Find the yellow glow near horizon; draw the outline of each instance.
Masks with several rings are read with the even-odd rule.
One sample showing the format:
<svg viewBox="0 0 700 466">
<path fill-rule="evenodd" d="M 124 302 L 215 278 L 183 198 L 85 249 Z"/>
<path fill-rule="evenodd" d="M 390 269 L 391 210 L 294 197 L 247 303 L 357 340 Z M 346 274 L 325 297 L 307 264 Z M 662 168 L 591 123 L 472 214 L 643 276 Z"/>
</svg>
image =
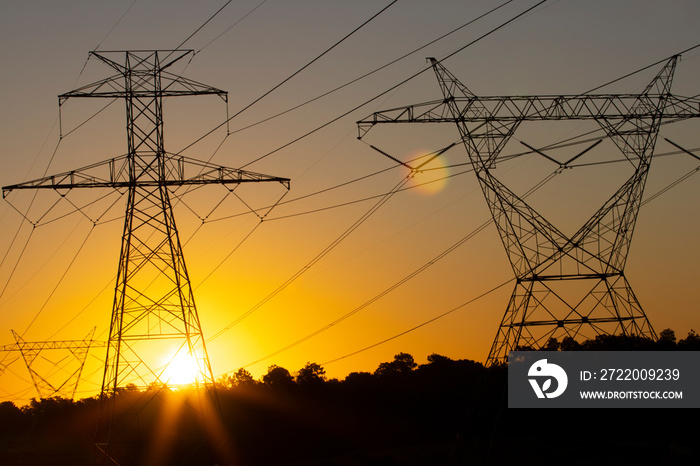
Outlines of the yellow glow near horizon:
<svg viewBox="0 0 700 466">
<path fill-rule="evenodd" d="M 199 368 L 196 359 L 185 351 L 181 351 L 172 357 L 168 357 L 165 363 L 166 366 L 160 379 L 170 386 L 185 385 L 195 383 L 199 376 Z"/>
</svg>

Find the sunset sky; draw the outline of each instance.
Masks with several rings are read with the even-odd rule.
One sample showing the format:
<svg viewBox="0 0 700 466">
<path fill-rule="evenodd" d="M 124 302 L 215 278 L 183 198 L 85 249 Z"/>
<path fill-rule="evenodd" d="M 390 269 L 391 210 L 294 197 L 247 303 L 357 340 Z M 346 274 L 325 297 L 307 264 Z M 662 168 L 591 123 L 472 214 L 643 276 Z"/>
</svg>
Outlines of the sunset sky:
<svg viewBox="0 0 700 466">
<path fill-rule="evenodd" d="M 484 362 L 513 288 L 510 283 L 466 306 L 459 307 L 512 279 L 512 271 L 493 224 L 408 282 L 365 306 L 491 218 L 475 177 L 464 166 L 419 173 L 408 185 L 322 258 L 315 260 L 408 173 L 368 146 L 372 144 L 404 161 L 447 147 L 460 138 L 454 125 L 386 126 L 373 129 L 362 142 L 357 140 L 356 122 L 374 111 L 442 98 L 433 73 L 426 72 L 343 117 L 337 118 L 426 68 L 425 57 L 443 58 L 537 3 L 514 0 L 492 14 L 370 76 L 290 113 L 244 129 L 366 74 L 430 42 L 495 7 L 497 1 L 401 0 L 294 78 L 231 121 L 229 137 L 224 127 L 191 145 L 226 119 L 226 105 L 214 95 L 166 100 L 164 108 L 166 150 L 215 163 L 290 178 L 291 190 L 262 222 L 248 210 L 273 205 L 286 193 L 280 184 L 243 186 L 234 198 L 224 187 L 211 186 L 188 195 L 174 208 L 215 377 L 243 366 L 258 378 L 273 363 L 295 372 L 308 361 L 323 364 L 329 377 L 343 378 L 351 371 L 371 371 L 403 350 L 423 364 L 430 353 Z M 221 0 L 167 2 L 162 0 L 1 2 L 0 8 L 0 185 L 4 186 L 92 164 L 126 153 L 124 103 L 116 102 L 90 120 L 108 101 L 71 99 L 61 109 L 63 138 L 59 144 L 58 95 L 110 75 L 111 70 L 96 60 L 85 61 L 90 50 L 171 49 L 179 46 L 226 2 Z M 574 94 L 584 92 L 700 43 L 697 27 L 700 5 L 693 1 L 588 1 L 550 1 L 443 62 L 476 95 Z M 31 191 L 16 191 L 0 204 L 0 346 L 14 343 L 11 328 L 30 341 L 82 339 L 96 325 L 96 340 L 106 340 L 119 254 L 124 198 L 96 189 L 74 194 L 73 203 L 105 197 L 82 214 L 58 218 L 70 209 L 64 200 L 45 217 L 41 216 L 60 198 L 53 192 L 40 192 L 27 215 L 40 226 L 34 229 L 20 216 L 33 200 Z M 229 92 L 229 116 L 243 109 L 392 2 L 388 1 L 292 0 L 235 0 L 182 46 L 197 51 L 193 59 L 181 63 L 171 71 Z M 693 176 L 641 208 L 625 274 L 656 331 L 671 327 L 681 339 L 690 329 L 700 330 L 700 288 L 697 284 L 700 176 Z M 613 164 L 565 171 L 533 196 L 531 204 L 565 231 L 574 231 L 616 190 L 626 171 Z M 2 353 L 0 361 L 8 367 L 0 376 L 0 399 L 23 403 L 36 394 L 19 353 Z M 523 193 L 554 169 L 543 158 L 529 155 L 498 167 L 515 193 Z M 578 122 L 524 128 L 505 150 L 506 155 L 525 151 L 519 140 L 538 147 L 590 130 Z M 654 160 L 644 196 L 648 198 L 699 165 L 690 155 L 668 155 Z M 699 47 L 682 56 L 676 70 L 672 93 L 687 96 L 699 95 L 700 51 Z M 700 148 L 697 120 L 662 127 L 656 153 L 675 152 L 664 136 L 689 149 Z M 104 349 L 92 349 L 77 397 L 93 396 L 100 389 Z M 640 92 L 660 66 L 605 87 L 601 92 Z M 431 164 L 431 168 L 467 162 L 465 150 L 459 145 Z M 354 354 L 457 308 L 450 314 L 403 336 Z M 255 306 L 310 263 L 310 268 L 261 306 Z M 41 354 L 55 363 L 70 355 L 46 352 Z M 287 144 L 334 119 L 333 123 L 292 144 Z M 615 148 L 599 157 L 621 158 Z M 329 325 L 355 309 L 357 313 L 333 326 Z M 301 343 L 295 342 L 328 326 L 324 331 Z"/>
</svg>

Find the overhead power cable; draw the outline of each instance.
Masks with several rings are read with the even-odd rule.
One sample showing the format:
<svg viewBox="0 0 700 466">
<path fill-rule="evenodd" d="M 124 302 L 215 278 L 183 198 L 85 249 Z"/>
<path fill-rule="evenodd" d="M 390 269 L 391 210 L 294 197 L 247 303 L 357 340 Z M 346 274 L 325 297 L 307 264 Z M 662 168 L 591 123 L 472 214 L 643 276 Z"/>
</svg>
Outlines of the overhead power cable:
<svg viewBox="0 0 700 466">
<path fill-rule="evenodd" d="M 208 343 L 222 335 L 253 313 L 281 292 L 322 259 L 358 228 L 383 206 L 400 188 L 410 181 L 412 175 L 410 174 L 402 180 L 388 193 L 383 197 L 364 214 L 311 260 L 257 304 L 244 313 L 231 323 L 215 334 L 206 341 Z"/>
<path fill-rule="evenodd" d="M 447 316 L 483 298 L 510 283 L 515 279 L 512 278 L 473 298 L 466 302 L 439 315 L 406 330 L 373 344 L 339 357 L 321 363 L 322 367 L 328 365 L 358 354 L 381 345 L 405 335 L 421 328 Z"/>
<path fill-rule="evenodd" d="M 303 215 L 316 212 L 345 206 L 370 200 L 385 196 L 390 193 L 382 194 L 327 207 L 306 212 L 302 212 L 285 216 L 266 219 L 267 221 L 272 220 L 284 219 L 289 217 Z M 550 144 L 541 149 L 552 149 L 590 142 L 598 138 L 592 138 L 576 142 L 569 142 L 575 139 L 590 134 L 585 132 L 583 134 Z M 289 201 L 279 202 L 276 205 L 284 204 L 295 201 L 331 190 L 344 185 L 381 173 L 398 167 L 393 166 L 375 173 L 330 188 L 327 188 L 316 193 L 312 193 Z M 644 201 L 645 204 L 674 187 L 697 172 L 700 167 L 684 175 L 673 183 L 654 195 L 650 198 Z M 401 192 L 419 187 L 431 183 L 444 180 L 444 179 L 461 175 L 473 171 L 470 169 L 443 177 L 438 179 L 408 187 L 401 188 L 396 192 Z M 611 161 L 603 161 L 571 165 L 571 168 L 582 167 L 587 167 L 593 165 L 599 165 L 617 162 L 623 162 L 627 159 L 619 159 Z M 690 152 L 677 146 L 682 150 L 655 154 L 654 157 L 660 157 L 672 155 L 676 155 L 683 152 L 690 153 L 698 151 L 700 149 L 693 149 Z M 532 151 L 527 151 L 500 157 L 500 161 L 509 160 L 532 153 Z M 254 229 L 246 235 L 246 237 L 226 256 L 225 260 L 233 254 L 252 233 L 256 230 L 260 223 L 258 223 Z M 221 262 L 210 272 L 204 280 L 197 285 L 197 288 L 202 285 L 204 281 L 212 275 L 221 265 Z M 98 297 L 96 296 L 79 313 L 70 320 L 71 322 L 86 310 L 86 308 Z M 107 289 L 113 280 L 110 280 L 100 292 L 98 296 Z M 274 206 L 268 206 L 260 210 L 269 213 Z M 418 160 L 422 158 L 431 156 L 431 154 L 424 155 L 413 160 Z M 450 168 L 456 165 L 451 165 L 443 168 Z M 224 218 L 208 221 L 218 221 Z M 394 285 L 394 287 L 398 287 L 401 283 Z M 381 296 L 373 298 L 378 300 Z M 364 307 L 371 303 L 365 303 Z M 58 330 L 64 329 L 67 325 Z M 387 294 L 391 289 L 386 291 Z M 413 161 L 409 161 L 411 164 Z M 670 141 L 668 142 L 674 144 Z"/>
<path fill-rule="evenodd" d="M 321 365 L 325 366 L 358 354 L 381 345 L 412 332 L 438 320 L 480 299 L 506 285 L 514 280 L 512 277 L 511 279 L 468 301 L 446 312 L 428 320 L 407 330 L 401 332 L 390 337 L 356 351 L 352 352 L 340 357 L 323 362 Z M 643 206 L 669 191 L 671 189 L 700 171 L 700 165 L 677 179 L 647 199 L 643 201 L 641 205 Z M 267 357 L 250 364 L 251 365 L 267 359 Z M 275 355 L 284 350 L 273 353 Z"/>
<path fill-rule="evenodd" d="M 445 250 L 429 261 L 414 271 L 372 298 L 334 321 L 277 351 L 246 365 L 246 367 L 261 362 L 298 345 L 322 333 L 359 312 L 382 298 L 417 276 L 442 259 L 446 257 L 486 228 L 493 223 L 493 219 L 489 219 Z M 537 183 L 523 195 L 523 200 L 538 190 L 561 172 L 556 170 Z"/>
<path fill-rule="evenodd" d="M 395 290 L 426 270 L 451 253 L 476 235 L 490 225 L 494 221 L 490 220 L 485 222 L 435 257 L 411 273 L 362 304 L 330 323 L 303 337 L 288 345 L 244 366 L 245 367 L 254 365 L 271 358 L 296 346 L 328 330 L 378 301 Z"/>
<path fill-rule="evenodd" d="M 229 0 L 222 6 L 213 14 L 202 24 L 174 49 L 179 49 L 186 43 L 212 20 L 223 10 L 233 1 Z"/>
<path fill-rule="evenodd" d="M 540 150 L 547 150 L 558 149 L 590 142 L 594 142 L 600 139 L 599 137 L 593 137 L 577 141 L 575 140 L 582 137 L 602 132 L 603 128 L 597 128 L 575 136 L 564 139 L 540 148 Z M 358 182 L 394 169 L 399 166 L 392 166 L 343 183 L 279 203 L 280 206 L 288 204 L 340 188 L 353 183 Z M 293 214 L 287 216 L 270 218 L 269 220 L 273 220 L 312 213 L 362 202 L 376 198 L 384 194 L 364 198 L 310 211 Z M 583 164 L 570 165 L 571 168 L 612 163 L 617 163 L 628 159 L 616 160 Z M 527 151 L 519 153 L 512 154 L 505 156 L 499 156 L 498 161 L 502 161 L 533 153 L 533 151 Z M 211 222 L 223 220 L 247 214 L 237 214 L 210 220 Z M 466 165 L 470 165 L 468 162 L 461 164 L 454 164 L 436 169 L 453 168 Z M 683 120 L 663 120 L 660 125 L 672 124 Z M 677 154 L 681 152 L 669 152 L 653 155 L 657 157 Z M 466 172 L 456 173 L 447 177 L 458 176 Z M 406 187 L 401 191 L 413 189 L 415 187 Z M 433 182 L 443 180 L 448 177 L 432 181 Z M 422 171 L 428 171 L 433 169 L 426 168 Z"/>
<path fill-rule="evenodd" d="M 209 42 L 200 48 L 196 53 L 200 53 L 214 42 L 220 38 L 234 27 L 244 20 L 250 15 L 268 1 L 266 0 L 262 0 L 261 2 L 243 16 L 222 32 Z"/>
<path fill-rule="evenodd" d="M 330 323 L 274 352 L 244 366 L 248 367 L 257 364 L 288 350 L 326 331 L 374 303 L 409 281 L 446 256 L 480 232 L 493 222 L 492 218 L 475 229 L 435 257 L 394 284 L 364 303 Z M 353 353 L 330 361 L 324 364 L 332 363 L 375 347 L 418 329 L 441 318 L 446 316 L 505 285 L 513 280 L 511 279 L 478 297 L 406 331 Z M 642 206 L 650 202 L 700 171 L 700 165 L 682 176 L 644 201 Z M 546 184 L 562 171 L 555 170 L 525 193 L 522 198 L 527 198 Z M 676 145 L 671 141 L 667 141 L 680 149 L 676 154 L 684 152 L 698 159 L 695 154 Z M 670 155 L 670 153 L 662 155 Z"/>
<path fill-rule="evenodd" d="M 247 367 L 255 365 L 290 349 L 324 332 L 378 300 L 414 277 L 454 250 L 494 221 L 490 220 L 484 223 L 430 261 L 401 280 L 366 302 L 327 325 L 268 355 L 243 366 Z M 482 294 L 450 310 L 399 333 L 371 345 L 337 358 L 320 363 L 324 366 L 358 354 L 381 345 L 419 329 L 451 314 L 496 291 L 515 279 L 511 278 Z M 669 191 L 671 189 L 700 171 L 700 165 L 677 179 L 641 203 L 643 206 Z M 530 192 L 538 189 L 546 183 L 554 174 L 537 184 Z"/>
<path fill-rule="evenodd" d="M 333 243 L 330 247 L 314 259 L 304 268 L 292 277 L 279 288 L 257 305 L 231 324 L 227 327 L 210 338 L 210 341 L 222 334 L 263 305 L 270 299 L 271 299 L 302 274 L 310 267 L 328 253 L 357 227 L 355 226 L 350 229 Z M 384 11 L 394 4 L 398 0 L 395 0 L 387 6 L 353 31 L 310 62 L 299 70 L 286 79 L 269 91 L 235 114 L 226 121 L 227 122 L 234 118 L 253 105 L 261 100 L 290 79 L 324 55 L 371 21 Z M 460 49 L 460 51 L 489 35 L 525 14 L 541 4 L 546 2 L 548 0 L 542 0 L 541 2 L 519 14 L 475 40 Z M 402 83 L 388 90 L 376 97 L 358 107 L 343 115 L 344 116 L 366 104 L 389 92 L 404 83 Z M 416 76 L 431 68 L 429 67 L 405 81 L 406 82 Z M 209 134 L 223 125 L 223 123 L 216 128 L 203 136 L 199 140 L 205 137 Z M 326 126 L 334 121 L 334 120 L 312 131 L 314 132 Z M 196 141 L 181 150 L 179 154 L 197 142 Z M 307 134 L 295 140 L 295 142 L 312 133 L 307 133 Z M 247 167 L 250 163 L 245 165 L 241 168 Z M 361 219 L 360 223 L 365 221 Z M 408 178 L 404 181 L 407 182 Z M 288 144 L 282 147 L 286 147 Z"/>
<path fill-rule="evenodd" d="M 431 41 L 387 63 L 324 93 L 310 99 L 271 116 L 230 132 L 229 134 L 235 134 L 272 120 L 312 103 L 355 83 L 376 73 L 393 65 L 402 60 L 459 31 L 505 6 L 515 0 L 508 0 L 477 17 L 469 21 Z"/>
<path fill-rule="evenodd" d="M 397 2 L 399 0 L 393 0 L 392 2 L 352 31 L 339 40 L 320 54 L 269 90 L 230 117 L 225 121 L 208 132 L 178 152 L 180 154 L 195 144 L 211 134 L 259 102 L 296 76 L 335 48 L 357 32 L 381 14 Z"/>
<path fill-rule="evenodd" d="M 312 64 L 328 53 L 362 28 L 398 1 L 394 0 L 392 2 L 370 18 L 316 57 L 272 88 L 232 116 L 227 118 L 226 120 L 187 146 L 183 148 L 175 155 L 179 155 L 223 126 L 228 124 L 232 119 L 239 115 L 276 90 Z M 209 162 L 222 146 L 230 133 L 227 133 L 215 151 L 211 155 L 208 160 Z M 222 9 L 231 2 L 230 1 L 225 5 L 220 9 Z"/>
<path fill-rule="evenodd" d="M 0 294 L 0 299 L 8 286 L 30 241 L 32 234 L 30 233 L 14 266 Z M 136 2 L 138 0 L 134 0 L 93 50 L 97 50 L 123 19 Z M 64 136 L 59 129 L 59 139 L 50 157 L 42 177 L 46 176 L 54 160 Z M 56 118 L 43 143 L 32 165 L 27 173 L 27 177 L 31 171 L 57 123 L 60 125 L 60 107 L 59 110 L 59 117 Z M 0 268 L 3 265 L 19 234 L 22 224 L 20 224 L 0 264 Z M 24 213 L 18 211 L 25 220 L 39 193 L 35 191 L 29 204 Z M 73 84 L 73 88 L 75 88 L 87 65 L 90 56 L 89 54 Z M 75 128 L 71 130 L 69 134 L 80 127 L 96 115 L 93 115 Z M 111 102 L 97 112 L 99 113 L 112 103 Z M 4 361 L 4 356 L 0 361 Z M 23 337 L 23 334 L 19 336 Z"/>
<path fill-rule="evenodd" d="M 690 51 L 700 47 L 700 43 L 693 46 L 685 49 L 673 55 L 666 57 L 651 64 L 645 66 L 618 78 L 612 80 L 606 83 L 596 87 L 583 93 L 584 94 L 589 94 L 596 91 L 622 80 L 653 67 L 662 63 L 664 63 L 674 56 L 679 56 Z"/>
<path fill-rule="evenodd" d="M 121 22 L 134 5 L 135 4 L 137 0 L 133 0 L 129 6 L 119 18 L 116 22 L 103 38 L 97 45 L 93 50 L 97 51 L 102 44 L 111 34 L 114 30 Z"/>
<path fill-rule="evenodd" d="M 265 212 L 261 215 L 254 209 L 248 206 L 249 210 L 257 216 L 260 220 L 250 232 L 217 264 L 200 282 L 194 289 L 195 291 L 205 282 L 243 245 L 246 240 L 250 238 L 255 231 L 261 226 L 266 219 L 267 216 L 279 203 L 288 193 L 290 191 L 285 191 L 283 194 L 273 206 L 267 208 L 259 209 Z M 239 200 L 245 204 L 245 203 L 241 198 L 237 196 Z M 195 231 L 190 238 L 191 239 L 194 235 Z"/>
<path fill-rule="evenodd" d="M 241 168 L 245 168 L 307 137 L 349 115 L 359 109 L 397 89 L 427 71 L 432 70 L 432 65 L 424 68 L 382 92 L 317 127 L 279 147 L 265 154 L 242 166 Z M 444 61 L 487 37 L 501 29 L 548 1 L 549 0 L 541 0 L 540 2 L 509 19 L 485 33 L 441 59 L 440 61 Z"/>
</svg>

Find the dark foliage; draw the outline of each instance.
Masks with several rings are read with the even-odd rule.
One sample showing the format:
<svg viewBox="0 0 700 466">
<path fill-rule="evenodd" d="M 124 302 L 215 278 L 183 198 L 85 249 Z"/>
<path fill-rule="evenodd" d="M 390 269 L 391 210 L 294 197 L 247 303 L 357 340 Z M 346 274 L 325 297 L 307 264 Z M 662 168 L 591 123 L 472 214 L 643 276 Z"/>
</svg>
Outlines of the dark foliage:
<svg viewBox="0 0 700 466">
<path fill-rule="evenodd" d="M 280 366 L 271 366 L 259 382 L 243 369 L 218 381 L 217 397 L 229 443 L 215 452 L 216 443 L 210 444 L 194 408 L 200 405 L 202 393 L 194 390 L 173 392 L 164 387 L 151 387 L 148 391 L 122 390 L 114 396 L 117 422 L 130 420 L 126 448 L 136 464 L 190 465 L 235 464 L 240 466 L 309 465 L 413 465 L 512 464 L 664 464 L 696 462 L 698 451 L 695 440 L 697 417 L 693 410 L 543 410 L 506 409 L 507 366 L 487 367 L 471 360 L 455 360 L 436 354 L 429 355 L 427 363 L 418 365 L 410 354 L 400 352 L 392 361 L 383 363 L 373 372 L 352 372 L 342 381 L 327 379 L 324 368 L 310 361 L 294 375 Z M 35 400 L 20 409 L 10 402 L 0 403 L 0 464 L 40 464 L 69 465 L 90 464 L 98 409 L 97 399 L 76 401 L 52 398 Z M 599 337 L 579 344 L 571 339 L 547 342 L 546 350 L 700 350 L 700 337 L 693 331 L 678 342 L 671 330 L 664 330 L 657 341 L 625 337 Z"/>
</svg>

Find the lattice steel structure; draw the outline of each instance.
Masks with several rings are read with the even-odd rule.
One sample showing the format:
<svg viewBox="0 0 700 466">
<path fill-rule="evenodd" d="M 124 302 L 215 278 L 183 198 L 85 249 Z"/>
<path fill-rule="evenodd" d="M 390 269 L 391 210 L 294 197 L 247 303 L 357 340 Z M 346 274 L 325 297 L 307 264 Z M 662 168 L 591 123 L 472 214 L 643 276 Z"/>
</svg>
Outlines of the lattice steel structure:
<svg viewBox="0 0 700 466">
<path fill-rule="evenodd" d="M 68 189 L 106 187 L 126 191 L 127 203 L 101 395 L 101 400 L 107 400 L 128 383 L 140 388 L 169 384 L 163 355 L 166 351 L 173 361 L 185 352 L 197 365 L 197 383 L 213 388 L 214 380 L 170 199 L 170 190 L 180 186 L 213 184 L 228 185 L 256 182 L 279 182 L 289 189 L 289 179 L 265 175 L 217 165 L 167 153 L 164 147 L 163 102 L 166 97 L 215 95 L 227 100 L 227 92 L 168 72 L 173 64 L 192 54 L 193 50 L 144 50 L 140 51 L 90 52 L 92 56 L 112 68 L 116 74 L 59 96 L 59 107 L 70 98 L 92 98 L 123 99 L 126 107 L 126 130 L 128 150 L 126 155 L 68 172 L 3 188 L 3 195 L 18 189 L 54 189 L 63 192 Z M 111 441 L 113 408 L 101 407 L 96 445 L 99 453 L 96 464 L 125 464 L 130 460 L 121 457 Z M 161 359 L 153 359 L 157 353 Z"/>
<path fill-rule="evenodd" d="M 97 342 L 93 340 L 95 329 L 94 327 L 83 340 L 46 341 L 34 342 L 24 341 L 19 334 L 12 330 L 15 340 L 15 344 L 0 346 L 0 352 L 19 352 L 29 372 L 39 398 L 48 398 L 56 396 L 73 399 L 75 395 L 90 348 L 97 347 L 105 347 L 104 342 Z M 57 381 L 37 371 L 35 363 L 41 352 L 47 350 L 57 350 L 70 353 L 72 361 L 61 361 L 61 365 L 66 367 L 69 375 Z M 55 366 L 60 365 L 56 362 Z"/>
<path fill-rule="evenodd" d="M 662 119 L 700 118 L 700 99 L 674 96 L 670 91 L 678 56 L 670 59 L 647 87 L 640 94 L 592 94 L 548 96 L 514 96 L 480 97 L 475 95 L 434 58 L 430 59 L 444 99 L 377 112 L 358 123 L 359 139 L 378 123 L 451 123 L 456 124 L 514 272 L 516 284 L 488 357 L 488 364 L 506 360 L 509 351 L 519 348 L 540 349 L 552 338 L 584 336 L 588 339 L 600 334 L 638 335 L 655 338 L 655 333 L 625 277 L 624 269 L 657 137 Z M 597 212 L 572 236 L 565 235 L 496 177 L 493 166 L 505 146 L 523 121 L 594 120 L 634 167 L 632 174 Z M 573 286 L 582 291 L 573 300 L 567 290 Z M 561 164 L 564 169 L 582 153 Z"/>
</svg>

